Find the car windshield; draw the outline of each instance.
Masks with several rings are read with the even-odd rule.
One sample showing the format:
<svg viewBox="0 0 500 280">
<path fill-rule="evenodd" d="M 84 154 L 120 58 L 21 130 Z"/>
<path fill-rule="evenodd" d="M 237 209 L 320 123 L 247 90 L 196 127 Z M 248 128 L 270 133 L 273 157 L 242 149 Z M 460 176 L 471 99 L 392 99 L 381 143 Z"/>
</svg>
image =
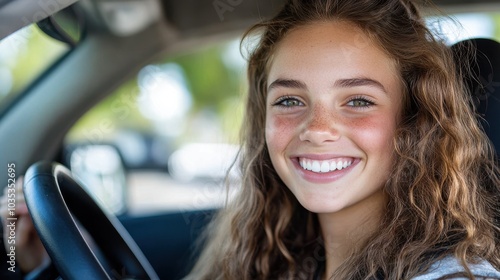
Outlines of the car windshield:
<svg viewBox="0 0 500 280">
<path fill-rule="evenodd" d="M 14 33 L 0 41 L 0 113 L 2 115 L 12 101 L 21 93 L 43 73 L 69 50 L 70 46 L 54 39 L 42 32 L 36 24 L 32 24 Z"/>
<path fill-rule="evenodd" d="M 238 134 L 243 115 L 242 93 L 246 87 L 244 66 L 245 62 L 240 53 L 238 37 L 231 40 L 208 45 L 193 51 L 182 52 L 164 57 L 145 66 L 130 80 L 119 87 L 116 91 L 81 118 L 69 132 L 66 139 L 69 165 L 74 175 L 81 181 L 115 213 L 120 213 L 126 207 L 129 213 L 163 210 L 196 209 L 219 206 L 225 198 L 222 182 L 238 151 Z M 128 187 L 122 188 L 119 184 L 125 180 L 101 179 L 123 177 L 117 163 L 121 157 L 126 167 Z M 109 146 L 102 145 L 111 144 L 118 149 L 120 157 L 113 156 Z M 128 208 L 120 201 L 120 196 L 127 196 Z M 112 189 L 113 193 L 108 194 L 103 191 Z M 193 197 L 200 197 L 194 203 Z M 101 171 L 110 169 L 106 174 Z"/>
</svg>

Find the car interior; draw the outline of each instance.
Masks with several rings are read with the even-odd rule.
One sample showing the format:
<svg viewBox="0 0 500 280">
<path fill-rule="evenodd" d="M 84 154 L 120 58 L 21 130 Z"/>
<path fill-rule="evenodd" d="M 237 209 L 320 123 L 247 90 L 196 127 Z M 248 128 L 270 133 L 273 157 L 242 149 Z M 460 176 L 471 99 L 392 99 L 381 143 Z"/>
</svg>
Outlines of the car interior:
<svg viewBox="0 0 500 280">
<path fill-rule="evenodd" d="M 500 103 L 498 90 L 500 74 L 500 43 L 494 40 L 485 38 L 476 38 L 462 41 L 451 46 L 457 60 L 460 57 L 468 57 L 470 61 L 465 61 L 458 67 L 471 67 L 473 76 L 465 76 L 464 79 L 473 97 L 474 105 L 483 128 L 497 151 L 500 149 L 500 132 L 497 128 L 500 124 L 499 107 Z M 472 54 L 466 54 L 472 49 Z"/>
<path fill-rule="evenodd" d="M 71 279 L 84 274 L 93 278 L 180 279 L 190 271 L 201 247 L 199 238 L 219 206 L 207 205 L 189 209 L 180 207 L 163 210 L 135 212 L 119 206 L 116 211 L 100 210 L 101 205 L 88 196 L 71 173 L 77 173 L 78 166 L 68 154 L 83 148 L 91 166 L 97 169 L 102 179 L 104 172 L 95 146 L 111 143 L 104 135 L 110 124 L 101 121 L 79 141 L 68 142 L 70 133 L 75 126 L 88 112 L 114 94 L 124 84 L 141 74 L 147 65 L 222 42 L 237 41 L 248 27 L 262 19 L 270 17 L 279 10 L 285 0 L 79 0 L 0 0 L 0 44 L 25 27 L 35 25 L 43 34 L 64 45 L 64 49 L 48 66 L 14 94 L 3 95 L 0 87 L 0 164 L 5 167 L 15 164 L 15 177 L 24 176 L 29 210 L 40 236 L 46 236 L 44 242 L 61 277 Z M 457 68 L 471 66 L 474 75 L 463 77 L 473 97 L 475 109 L 486 132 L 496 149 L 500 149 L 500 65 L 500 46 L 493 33 L 490 38 L 465 39 L 450 45 L 457 59 Z M 131 170 L 148 170 L 144 174 L 168 173 L 182 182 L 185 172 L 174 173 L 179 167 L 171 163 L 134 165 L 125 160 L 125 154 L 114 141 L 106 161 L 118 150 L 118 166 L 111 171 L 120 183 Z M 436 5 L 446 14 L 489 13 L 499 19 L 500 3 L 494 0 L 435 0 Z M 117 116 L 134 106 L 121 99 L 128 107 L 114 107 L 108 104 L 106 108 Z M 9 177 L 6 167 L 0 174 L 0 186 L 6 187 Z M 66 243 L 81 247 L 81 253 L 68 252 Z M 10 42 L 12 49 L 22 49 L 20 40 Z M 2 81 L 2 49 L 0 48 L 0 85 Z M 148 182 L 138 178 L 139 192 Z M 176 123 L 169 123 L 164 129 L 173 131 Z M 203 61 L 194 61 L 192 66 L 202 68 Z M 93 240 L 98 245 L 89 249 L 88 240 Z M 0 262 L 6 263 L 5 254 L 0 254 Z M 224 179 L 218 179 L 215 184 L 224 185 Z M 84 231 L 91 236 L 80 240 Z M 158 150 L 148 145 L 150 154 Z M 116 267 L 127 267 L 123 273 Z M 210 77 L 210 70 L 201 73 Z M 202 181 L 205 186 L 214 181 Z M 123 200 L 129 198 L 113 194 Z M 203 157 L 200 150 L 198 161 Z M 166 149 L 165 154 L 174 155 Z M 153 192 L 151 196 L 162 196 Z M 146 200 L 145 205 L 154 203 Z"/>
</svg>

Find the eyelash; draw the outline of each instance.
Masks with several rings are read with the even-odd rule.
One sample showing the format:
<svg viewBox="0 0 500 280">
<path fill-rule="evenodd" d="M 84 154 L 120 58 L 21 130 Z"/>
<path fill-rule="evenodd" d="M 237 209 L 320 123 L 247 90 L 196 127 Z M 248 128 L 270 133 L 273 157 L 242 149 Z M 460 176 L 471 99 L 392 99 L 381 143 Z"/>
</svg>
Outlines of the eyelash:
<svg viewBox="0 0 500 280">
<path fill-rule="evenodd" d="M 369 99 L 363 96 L 356 96 L 352 98 L 345 104 L 348 104 L 352 102 L 359 101 L 367 103 L 366 104 L 366 105 L 361 106 L 347 105 L 354 108 L 368 108 L 374 105 L 375 105 L 375 103 Z"/>
<path fill-rule="evenodd" d="M 276 106 L 286 108 L 290 108 L 303 105 L 303 102 L 296 98 L 291 96 L 283 96 L 279 98 L 273 103 L 272 102 L 272 106 Z M 366 105 L 359 106 L 349 105 L 348 106 L 350 107 L 362 109 L 368 108 L 374 105 L 375 105 L 375 103 L 369 99 L 363 96 L 356 96 L 352 98 L 345 104 L 348 104 L 357 101 L 366 103 Z M 286 101 L 295 101 L 299 103 L 299 105 L 285 105 L 282 103 Z"/>
<path fill-rule="evenodd" d="M 283 96 L 279 98 L 273 103 L 272 102 L 272 106 L 276 106 L 286 108 L 290 108 L 303 105 L 303 102 L 296 98 L 291 96 Z M 294 105 L 290 106 L 282 104 L 286 101 L 295 101 L 299 103 L 299 105 Z"/>
</svg>

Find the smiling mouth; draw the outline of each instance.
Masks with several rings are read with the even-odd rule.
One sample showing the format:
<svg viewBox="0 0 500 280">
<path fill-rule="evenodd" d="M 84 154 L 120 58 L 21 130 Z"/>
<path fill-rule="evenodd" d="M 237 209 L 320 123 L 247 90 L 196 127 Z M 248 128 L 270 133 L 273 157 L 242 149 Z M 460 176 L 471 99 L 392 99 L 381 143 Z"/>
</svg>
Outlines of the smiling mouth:
<svg viewBox="0 0 500 280">
<path fill-rule="evenodd" d="M 311 171 L 317 173 L 323 173 L 332 172 L 337 170 L 339 171 L 348 167 L 353 163 L 353 158 L 341 158 L 326 160 L 314 160 L 306 158 L 298 158 L 298 161 L 301 167 L 305 170 Z"/>
</svg>

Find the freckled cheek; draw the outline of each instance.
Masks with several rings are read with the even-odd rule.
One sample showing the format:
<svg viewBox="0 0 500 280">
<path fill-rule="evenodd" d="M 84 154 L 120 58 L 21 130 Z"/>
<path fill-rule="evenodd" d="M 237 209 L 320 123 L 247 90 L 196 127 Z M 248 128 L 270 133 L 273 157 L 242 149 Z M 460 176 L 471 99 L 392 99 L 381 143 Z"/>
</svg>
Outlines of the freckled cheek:
<svg viewBox="0 0 500 280">
<path fill-rule="evenodd" d="M 299 125 L 296 120 L 289 117 L 278 116 L 274 116 L 266 116 L 266 129 L 265 133 L 266 137 L 266 141 L 269 149 L 284 149 L 290 142 L 294 136 L 296 130 Z"/>
</svg>

